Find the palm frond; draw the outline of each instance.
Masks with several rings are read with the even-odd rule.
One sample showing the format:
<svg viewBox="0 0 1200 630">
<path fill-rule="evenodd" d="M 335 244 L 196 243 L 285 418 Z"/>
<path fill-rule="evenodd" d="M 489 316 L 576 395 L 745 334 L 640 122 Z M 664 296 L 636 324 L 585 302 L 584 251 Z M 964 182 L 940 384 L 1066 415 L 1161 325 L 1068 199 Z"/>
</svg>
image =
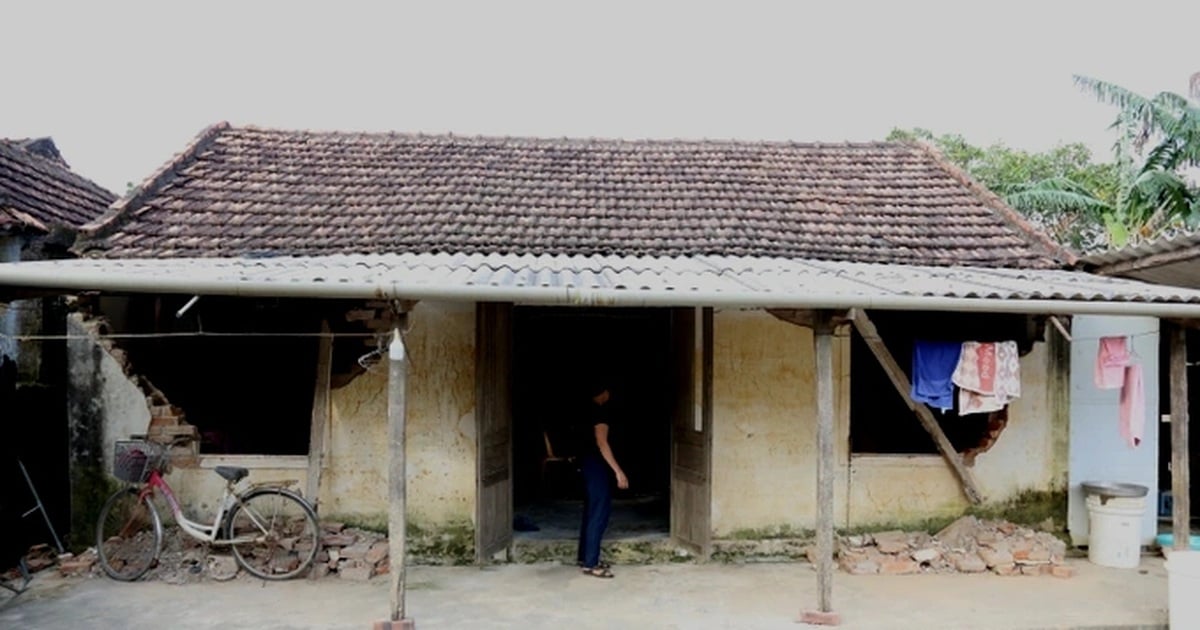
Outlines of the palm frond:
<svg viewBox="0 0 1200 630">
<path fill-rule="evenodd" d="M 1144 226 L 1156 215 L 1161 215 L 1164 220 L 1185 219 L 1192 215 L 1199 200 L 1196 191 L 1192 190 L 1178 173 L 1155 169 L 1148 169 L 1141 172 L 1129 187 L 1128 204 L 1123 210 L 1128 225 Z"/>
<path fill-rule="evenodd" d="M 1036 185 L 1029 186 L 1023 190 L 1006 195 L 1004 199 L 1006 203 L 1023 214 L 1072 213 L 1087 214 L 1098 217 L 1113 210 L 1110 205 L 1096 198 L 1073 182 L 1044 180 Z M 1065 180 L 1065 178 L 1055 178 L 1055 180 Z"/>
</svg>

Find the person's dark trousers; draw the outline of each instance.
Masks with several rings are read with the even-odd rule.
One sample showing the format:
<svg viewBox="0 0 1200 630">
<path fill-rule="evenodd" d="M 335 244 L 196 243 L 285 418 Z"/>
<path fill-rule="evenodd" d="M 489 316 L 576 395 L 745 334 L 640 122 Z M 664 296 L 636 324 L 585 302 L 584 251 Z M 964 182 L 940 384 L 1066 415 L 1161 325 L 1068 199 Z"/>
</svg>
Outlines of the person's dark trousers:
<svg viewBox="0 0 1200 630">
<path fill-rule="evenodd" d="M 584 458 L 581 465 L 585 494 L 577 557 L 577 561 L 584 567 L 593 568 L 599 564 L 600 560 L 601 541 L 608 524 L 611 511 L 612 494 L 609 468 L 600 457 L 589 456 Z"/>
</svg>

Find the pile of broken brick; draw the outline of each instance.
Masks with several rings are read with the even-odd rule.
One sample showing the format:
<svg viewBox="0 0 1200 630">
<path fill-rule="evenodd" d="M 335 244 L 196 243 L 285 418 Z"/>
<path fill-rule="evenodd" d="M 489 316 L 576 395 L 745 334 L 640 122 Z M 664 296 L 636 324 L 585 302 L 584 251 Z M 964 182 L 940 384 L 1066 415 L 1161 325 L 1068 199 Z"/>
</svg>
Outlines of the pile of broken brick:
<svg viewBox="0 0 1200 630">
<path fill-rule="evenodd" d="M 25 569 L 31 575 L 56 567 L 61 575 L 66 576 L 80 575 L 88 573 L 98 561 L 94 549 L 89 549 L 78 555 L 68 552 L 59 555 L 52 546 L 43 543 L 32 545 L 22 558 Z M 9 584 L 19 583 L 23 577 L 21 570 L 17 567 L 12 567 L 0 574 L 0 580 Z"/>
<path fill-rule="evenodd" d="M 322 548 L 318 553 L 311 571 L 312 577 L 317 578 L 335 575 L 339 578 L 360 581 L 365 581 L 376 575 L 387 573 L 389 569 L 389 544 L 386 536 L 369 531 L 347 528 L 343 523 L 324 520 L 321 524 L 322 532 Z"/>
<path fill-rule="evenodd" d="M 836 561 L 843 570 L 852 574 L 981 573 L 989 572 L 1000 575 L 1051 575 L 1059 577 L 1071 577 L 1075 571 L 1064 563 L 1067 544 L 1050 533 L 1019 526 L 1009 522 L 981 520 L 973 516 L 964 516 L 934 535 L 923 532 L 890 531 L 839 537 Z"/>
</svg>

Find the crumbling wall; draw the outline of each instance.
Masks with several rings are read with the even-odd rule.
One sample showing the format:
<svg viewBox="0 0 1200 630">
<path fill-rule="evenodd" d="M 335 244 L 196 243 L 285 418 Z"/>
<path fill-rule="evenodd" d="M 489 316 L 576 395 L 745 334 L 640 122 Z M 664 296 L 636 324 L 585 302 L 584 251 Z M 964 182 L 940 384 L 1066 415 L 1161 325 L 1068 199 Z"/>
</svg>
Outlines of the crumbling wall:
<svg viewBox="0 0 1200 630">
<path fill-rule="evenodd" d="M 123 365 L 113 356 L 97 334 L 98 320 L 85 321 L 83 314 L 73 313 L 67 317 L 68 387 L 67 401 L 70 449 L 71 510 L 71 545 L 76 548 L 93 544 L 90 537 L 94 531 L 96 517 L 103 502 L 113 489 L 111 476 L 114 442 L 135 433 L 146 433 L 150 417 L 144 394 L 125 373 Z"/>
</svg>

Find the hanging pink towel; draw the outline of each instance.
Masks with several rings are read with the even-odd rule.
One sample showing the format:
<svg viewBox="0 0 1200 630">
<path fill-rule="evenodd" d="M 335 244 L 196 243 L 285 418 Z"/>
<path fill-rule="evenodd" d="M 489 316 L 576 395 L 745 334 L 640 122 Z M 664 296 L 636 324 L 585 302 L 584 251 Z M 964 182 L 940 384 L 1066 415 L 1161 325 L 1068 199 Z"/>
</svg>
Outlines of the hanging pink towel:
<svg viewBox="0 0 1200 630">
<path fill-rule="evenodd" d="M 1016 341 L 994 342 L 964 342 L 959 362 L 952 376 L 952 381 L 960 387 L 958 415 L 997 411 L 1020 395 L 1019 355 Z"/>
<path fill-rule="evenodd" d="M 1142 366 L 1137 363 L 1132 363 L 1124 367 L 1123 382 L 1120 394 L 1119 419 L 1119 428 L 1122 438 L 1132 447 L 1138 446 L 1141 442 L 1144 434 L 1145 416 L 1145 395 L 1142 371 Z"/>
<path fill-rule="evenodd" d="M 1096 387 L 1100 389 L 1114 389 L 1121 388 L 1125 382 L 1126 376 L 1126 367 L 1131 361 L 1127 337 L 1121 336 L 1108 336 L 1100 339 L 1094 377 Z"/>
</svg>

